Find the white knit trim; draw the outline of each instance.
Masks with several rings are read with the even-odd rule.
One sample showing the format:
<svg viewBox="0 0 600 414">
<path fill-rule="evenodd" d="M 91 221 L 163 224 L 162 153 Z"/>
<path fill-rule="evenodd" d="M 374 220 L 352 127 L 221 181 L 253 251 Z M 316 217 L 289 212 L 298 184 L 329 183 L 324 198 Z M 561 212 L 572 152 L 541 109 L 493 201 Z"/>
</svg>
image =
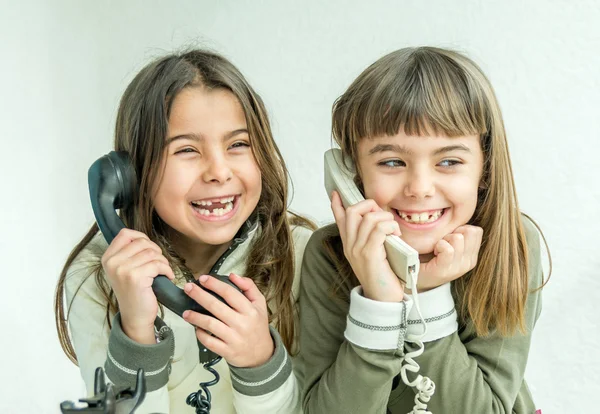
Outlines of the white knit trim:
<svg viewBox="0 0 600 414">
<path fill-rule="evenodd" d="M 260 381 L 254 382 L 250 382 L 244 381 L 239 378 L 232 372 L 230 372 L 232 378 L 237 382 L 242 385 L 252 387 L 262 386 L 277 377 L 277 376 L 284 368 L 286 364 L 288 357 L 287 358 L 287 351 L 284 355 L 284 359 L 282 363 L 276 371 L 272 375 L 265 379 Z"/>
<path fill-rule="evenodd" d="M 412 306 L 412 299 L 406 295 L 403 302 L 382 302 L 369 299 L 363 296 L 361 285 L 352 289 L 350 297 L 350 304 L 344 336 L 350 342 L 363 348 L 375 350 L 402 350 L 406 332 L 408 328 L 407 323 L 407 318 Z"/>
<path fill-rule="evenodd" d="M 421 314 L 427 325 L 427 332 L 421 339 L 422 342 L 429 342 L 437 340 L 452 334 L 458 330 L 457 315 L 454 300 L 451 291 L 451 283 L 447 283 L 423 293 L 418 293 L 420 305 Z M 413 307 L 408 316 L 408 326 L 407 333 L 408 337 L 419 336 L 424 330 L 415 306 Z M 410 294 L 405 296 L 413 298 Z"/>
<path fill-rule="evenodd" d="M 109 349 L 108 353 L 108 356 L 113 365 L 114 365 L 122 371 L 128 374 L 133 375 L 137 375 L 137 370 L 133 370 L 126 367 L 125 367 L 118 362 L 114 358 Z M 168 367 L 169 363 L 168 363 L 158 370 L 145 372 L 145 376 L 154 376 L 159 374 L 165 370 Z"/>
</svg>

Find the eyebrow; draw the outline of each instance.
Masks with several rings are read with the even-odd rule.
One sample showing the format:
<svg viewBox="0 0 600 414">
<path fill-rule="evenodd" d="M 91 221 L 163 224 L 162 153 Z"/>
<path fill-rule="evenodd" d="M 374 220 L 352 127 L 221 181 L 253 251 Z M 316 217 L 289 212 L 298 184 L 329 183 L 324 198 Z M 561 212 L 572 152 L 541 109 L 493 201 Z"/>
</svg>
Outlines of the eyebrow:
<svg viewBox="0 0 600 414">
<path fill-rule="evenodd" d="M 204 141 L 204 136 L 201 134 L 189 133 L 191 134 L 183 134 L 168 138 L 165 143 L 166 146 L 170 145 L 173 142 L 177 140 L 186 139 L 192 140 L 198 142 Z M 222 140 L 225 141 L 234 137 L 240 134 L 244 133 L 248 134 L 248 130 L 245 128 L 241 128 L 232 131 L 228 133 L 223 136 Z"/>
<path fill-rule="evenodd" d="M 372 155 L 377 153 L 384 152 L 388 151 L 395 152 L 402 154 L 412 155 L 413 151 L 410 150 L 403 146 L 396 144 L 378 144 L 369 151 L 368 155 Z M 471 151 L 468 147 L 463 144 L 456 144 L 442 147 L 437 149 L 433 152 L 433 155 L 437 155 L 448 152 L 455 151 L 464 151 L 470 153 Z"/>
<path fill-rule="evenodd" d="M 413 153 L 409 150 L 403 146 L 396 144 L 378 144 L 372 148 L 369 152 L 368 155 L 372 155 L 377 153 L 390 151 L 409 155 Z"/>
<path fill-rule="evenodd" d="M 466 145 L 462 144 L 455 144 L 457 145 L 453 145 L 442 147 L 433 152 L 433 155 L 437 155 L 448 152 L 457 151 L 462 151 L 466 152 L 471 153 L 471 151 Z"/>
</svg>

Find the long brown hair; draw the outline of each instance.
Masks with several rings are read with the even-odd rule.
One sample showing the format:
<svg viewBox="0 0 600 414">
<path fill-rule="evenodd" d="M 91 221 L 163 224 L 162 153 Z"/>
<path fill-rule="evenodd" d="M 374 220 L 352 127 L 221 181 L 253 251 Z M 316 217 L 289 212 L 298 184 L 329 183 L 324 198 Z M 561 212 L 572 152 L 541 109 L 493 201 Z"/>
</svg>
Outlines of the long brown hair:
<svg viewBox="0 0 600 414">
<path fill-rule="evenodd" d="M 518 329 L 524 331 L 525 304 L 529 290 L 529 261 L 526 237 L 518 204 L 502 114 L 491 85 L 479 67 L 468 58 L 456 52 L 432 47 L 400 49 L 381 58 L 364 70 L 341 97 L 334 103 L 332 117 L 332 136 L 346 157 L 357 163 L 357 145 L 360 140 L 384 135 L 393 136 L 402 128 L 407 135 L 443 134 L 452 137 L 479 134 L 484 158 L 483 176 L 476 209 L 470 223 L 483 228 L 484 236 L 477 265 L 472 271 L 454 282 L 462 321 L 471 320 L 478 335 L 486 335 L 493 329 L 506 336 Z M 338 285 L 357 283 L 350 267 L 340 251 L 338 237 L 332 236 L 325 240 L 326 247 L 335 255 L 342 278 Z M 356 183 L 361 186 L 359 167 Z"/>
<path fill-rule="evenodd" d="M 115 131 L 114 150 L 128 152 L 138 177 L 139 193 L 132 206 L 119 212 L 126 226 L 144 233 L 160 246 L 172 267 L 189 279 L 191 272 L 166 238 L 166 226 L 155 212 L 151 196 L 153 185 L 159 177 L 171 105 L 176 95 L 185 88 L 199 86 L 209 89 L 224 89 L 230 91 L 238 100 L 245 114 L 253 153 L 262 175 L 262 193 L 255 212 L 262 230 L 253 242 L 247 260 L 246 276 L 252 278 L 268 301 L 274 301 L 276 311 L 270 315 L 270 322 L 274 322 L 286 346 L 291 352 L 295 334 L 292 286 L 295 270 L 293 242 L 290 225 L 299 225 L 314 228 L 312 223 L 298 215 L 288 216 L 288 173 L 285 163 L 273 138 L 267 112 L 259 95 L 255 92 L 235 66 L 222 56 L 208 51 L 194 50 L 185 53 L 168 55 L 149 64 L 141 70 L 125 90 L 118 109 Z M 95 223 L 69 255 L 58 280 L 55 298 L 55 322 L 61 346 L 68 357 L 76 364 L 77 360 L 69 335 L 67 323 L 70 303 L 65 313 L 65 283 L 69 269 L 79 254 L 88 244 L 99 230 Z M 106 301 L 106 317 L 109 327 L 111 318 L 118 310 L 118 303 L 104 276 L 101 265 L 91 268 L 88 277 L 94 274 L 96 282 Z"/>
</svg>

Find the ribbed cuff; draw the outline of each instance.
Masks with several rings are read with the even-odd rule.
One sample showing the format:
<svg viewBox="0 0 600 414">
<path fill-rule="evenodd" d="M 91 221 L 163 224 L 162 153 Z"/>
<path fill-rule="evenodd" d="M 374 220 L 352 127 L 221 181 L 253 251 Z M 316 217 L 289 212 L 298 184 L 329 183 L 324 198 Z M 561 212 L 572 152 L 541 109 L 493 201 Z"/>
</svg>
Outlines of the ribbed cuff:
<svg viewBox="0 0 600 414">
<path fill-rule="evenodd" d="M 114 318 L 109 340 L 108 353 L 104 371 L 112 383 L 118 386 L 124 386 L 135 387 L 137 372 L 140 368 L 144 369 L 147 389 L 148 392 L 154 391 L 167 384 L 170 371 L 171 362 L 174 352 L 174 339 L 172 331 L 158 316 L 155 321 L 155 329 L 158 334 L 158 343 L 150 345 L 140 344 L 132 340 L 123 332 L 121 324 L 120 313 L 117 313 Z"/>
<path fill-rule="evenodd" d="M 240 368 L 229 365 L 233 388 L 240 393 L 249 396 L 258 396 L 266 394 L 275 390 L 282 386 L 291 374 L 292 370 L 291 360 L 278 332 L 274 328 L 270 326 L 270 333 L 274 342 L 275 347 L 273 356 L 267 362 L 260 366 L 249 368 Z"/>
<path fill-rule="evenodd" d="M 424 293 L 418 293 L 418 303 L 420 307 L 421 314 L 427 324 L 427 329 L 425 335 L 420 340 L 424 342 L 430 342 L 447 336 L 458 330 L 457 315 L 454 301 L 451 291 L 451 284 L 447 283 Z M 407 341 L 421 336 L 423 332 L 423 326 L 417 311 L 417 304 L 412 295 L 405 295 L 413 298 L 414 304 L 408 316 L 408 322 Z"/>
<path fill-rule="evenodd" d="M 377 350 L 396 350 L 403 351 L 403 345 L 407 327 L 407 316 L 413 302 L 406 296 L 403 302 L 381 302 L 372 300 L 363 296 L 361 286 L 357 286 L 351 292 L 350 305 L 346 328 L 344 334 L 347 340 L 354 344 L 363 348 Z"/>
</svg>

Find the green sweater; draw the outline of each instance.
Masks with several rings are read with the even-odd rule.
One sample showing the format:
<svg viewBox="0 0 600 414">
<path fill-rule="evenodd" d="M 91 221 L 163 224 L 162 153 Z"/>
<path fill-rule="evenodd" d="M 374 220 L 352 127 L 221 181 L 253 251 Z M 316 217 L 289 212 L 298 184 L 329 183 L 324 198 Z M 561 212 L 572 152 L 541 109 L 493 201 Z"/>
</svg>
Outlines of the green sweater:
<svg viewBox="0 0 600 414">
<path fill-rule="evenodd" d="M 339 278 L 332 261 L 323 246 L 324 238 L 339 235 L 335 224 L 323 228 L 314 233 L 305 249 L 300 291 L 300 314 L 301 324 L 300 357 L 303 361 L 305 382 L 302 395 L 305 414 L 326 413 L 394 413 L 405 414 L 411 412 L 414 405 L 415 391 L 404 384 L 398 376 L 401 368 L 401 357 L 406 349 L 414 350 L 413 346 L 404 342 L 405 334 L 421 332 L 422 326 L 416 323 L 418 316 L 409 295 L 402 303 L 387 303 L 372 301 L 362 296 L 360 287 L 344 284 L 334 296 L 331 289 Z M 526 305 L 526 333 L 504 338 L 494 333 L 486 337 L 477 337 L 471 324 L 459 327 L 450 283 L 418 295 L 423 317 L 428 321 L 428 331 L 424 340 L 425 352 L 414 360 L 420 365 L 420 373 L 435 382 L 435 393 L 427 405 L 428 410 L 435 414 L 534 413 L 536 409 L 524 378 L 532 332 L 541 310 L 541 295 L 539 290 L 529 295 Z M 539 236 L 533 225 L 524 219 L 530 258 L 530 291 L 542 284 Z"/>
</svg>

